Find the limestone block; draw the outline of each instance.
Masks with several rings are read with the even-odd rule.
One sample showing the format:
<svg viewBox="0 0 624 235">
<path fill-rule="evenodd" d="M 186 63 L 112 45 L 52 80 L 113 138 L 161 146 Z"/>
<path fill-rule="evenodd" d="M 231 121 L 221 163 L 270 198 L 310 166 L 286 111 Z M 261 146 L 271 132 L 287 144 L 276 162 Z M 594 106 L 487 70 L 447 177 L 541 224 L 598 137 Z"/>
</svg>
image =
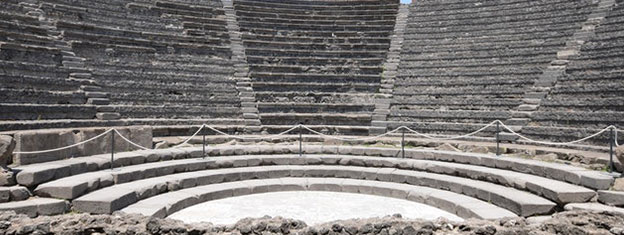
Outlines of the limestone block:
<svg viewBox="0 0 624 235">
<path fill-rule="evenodd" d="M 94 193 L 88 194 L 77 199 L 72 202 L 74 210 L 87 213 L 100 214 L 109 214 L 126 206 L 138 201 L 137 195 L 132 189 L 118 188 L 108 188 L 103 191 L 98 191 L 98 193 Z"/>
<path fill-rule="evenodd" d="M 11 195 L 9 187 L 0 187 L 0 203 L 7 202 L 10 200 L 10 195 Z"/>
<path fill-rule="evenodd" d="M 31 197 L 32 196 L 30 192 L 26 187 L 18 186 L 14 186 L 9 188 L 10 192 L 10 201 L 20 201 L 25 200 Z"/>
<path fill-rule="evenodd" d="M 3 203 L 0 204 L 0 211 L 14 211 L 18 214 L 24 214 L 30 217 L 36 217 L 37 215 L 37 204 L 32 201 L 34 200 L 25 200 L 27 201 L 22 201 Z"/>
<path fill-rule="evenodd" d="M 15 176 L 14 172 L 10 169 L 3 167 L 0 166 L 0 186 L 8 186 L 13 185 L 16 183 Z"/>
<path fill-rule="evenodd" d="M 25 131 L 16 133 L 14 136 L 16 144 L 15 152 L 45 150 L 68 146 L 76 143 L 76 134 L 70 130 L 37 130 L 33 131 Z M 16 165 L 20 165 L 57 160 L 74 156 L 79 156 L 80 151 L 78 147 L 48 153 L 32 154 L 13 154 L 13 163 Z"/>
<path fill-rule="evenodd" d="M 6 135 L 0 135 L 0 167 L 5 167 L 12 162 L 12 154 L 16 144 L 14 139 L 10 136 Z"/>
<path fill-rule="evenodd" d="M 599 190 L 598 193 L 599 196 L 598 199 L 600 202 L 608 205 L 617 206 L 624 206 L 624 192 L 616 191 Z"/>
<path fill-rule="evenodd" d="M 69 204 L 67 201 L 63 200 L 54 199 L 48 198 L 38 198 L 37 203 L 37 211 L 38 215 L 56 215 L 65 213 L 69 208 Z"/>
<path fill-rule="evenodd" d="M 103 127 L 101 128 L 56 129 L 48 130 L 22 131 L 15 134 L 16 147 L 14 151 L 33 151 L 53 149 L 67 146 L 87 140 L 104 133 L 109 128 Z M 111 138 L 112 132 L 107 134 L 94 140 L 72 148 L 48 153 L 28 154 L 14 154 L 13 161 L 16 165 L 30 164 L 70 158 L 70 157 L 87 156 L 111 152 Z M 148 126 L 132 126 L 130 127 L 117 127 L 116 129 L 125 137 L 137 144 L 147 148 L 152 148 L 152 128 Z M 115 142 L 115 152 L 123 152 L 138 149 L 116 135 Z"/>
</svg>

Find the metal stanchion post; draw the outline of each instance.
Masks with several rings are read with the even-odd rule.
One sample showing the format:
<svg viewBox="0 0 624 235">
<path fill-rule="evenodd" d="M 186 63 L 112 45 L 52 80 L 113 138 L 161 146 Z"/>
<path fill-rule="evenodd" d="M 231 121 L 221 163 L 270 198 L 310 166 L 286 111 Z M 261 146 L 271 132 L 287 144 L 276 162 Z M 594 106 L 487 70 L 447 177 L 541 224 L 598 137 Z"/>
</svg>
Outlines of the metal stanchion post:
<svg viewBox="0 0 624 235">
<path fill-rule="evenodd" d="M 405 148 L 404 150 L 405 144 L 405 131 L 402 127 L 402 133 L 401 146 L 402 158 L 405 158 Z"/>
<path fill-rule="evenodd" d="M 114 161 L 115 143 L 115 133 L 117 133 L 113 130 L 112 132 L 111 130 L 111 154 L 110 167 L 111 171 L 113 170 L 114 166 Z"/>
<path fill-rule="evenodd" d="M 202 158 L 205 158 L 206 154 L 205 150 L 206 142 L 206 136 L 204 132 L 203 136 L 202 147 L 202 154 L 203 152 Z"/>
<path fill-rule="evenodd" d="M 302 156 L 302 126 L 300 123 L 299 128 L 299 156 Z"/>
<path fill-rule="evenodd" d="M 614 137 L 615 134 L 614 129 L 612 126 L 610 129 L 609 146 L 610 146 L 610 150 L 609 169 L 609 173 L 612 173 L 614 168 L 613 158 L 614 152 L 614 142 L 616 141 Z"/>
<path fill-rule="evenodd" d="M 500 123 L 498 120 L 496 123 L 497 132 L 496 130 L 496 156 L 500 156 L 500 136 L 499 138 L 500 130 Z"/>
</svg>

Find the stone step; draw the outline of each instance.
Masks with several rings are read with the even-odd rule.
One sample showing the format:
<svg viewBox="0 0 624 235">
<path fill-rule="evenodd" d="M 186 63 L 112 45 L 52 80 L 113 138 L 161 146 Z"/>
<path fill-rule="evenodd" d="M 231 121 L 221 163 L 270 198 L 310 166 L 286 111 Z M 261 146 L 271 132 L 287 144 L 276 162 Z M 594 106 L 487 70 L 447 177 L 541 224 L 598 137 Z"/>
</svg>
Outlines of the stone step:
<svg viewBox="0 0 624 235">
<path fill-rule="evenodd" d="M 516 112 L 512 112 L 512 118 L 530 118 L 532 113 L 533 112 L 519 111 L 514 111 Z"/>
<path fill-rule="evenodd" d="M 454 161 L 460 163 L 496 168 L 503 170 L 510 170 L 520 173 L 526 173 L 561 181 L 594 189 L 608 189 L 614 181 L 613 177 L 600 172 L 562 164 L 507 157 L 503 158 L 485 154 L 454 152 L 444 152 L 433 150 L 414 150 L 406 149 L 406 157 L 414 159 L 445 161 Z M 36 164 L 13 167 L 18 172 L 16 177 L 17 183 L 29 187 L 33 187 L 52 180 L 91 171 L 95 169 L 109 169 L 109 154 L 104 154 Z M 173 149 L 127 152 L 115 154 L 115 165 L 127 166 L 162 160 L 185 158 L 189 156 L 201 156 L 201 148 L 181 148 Z M 305 145 L 303 149 L 307 154 L 347 154 L 378 156 L 398 156 L 400 150 L 389 148 L 358 147 L 346 146 L 325 146 L 321 150 L 320 146 Z M 210 156 L 227 156 L 237 154 L 276 154 L 298 153 L 298 146 L 262 146 L 250 145 L 248 146 L 221 146 L 210 148 Z M 317 129 L 314 125 L 310 128 Z"/>
<path fill-rule="evenodd" d="M 595 192 L 585 188 L 554 180 L 522 173 L 464 164 L 442 162 L 426 160 L 400 159 L 395 158 L 391 159 L 377 157 L 338 155 L 306 155 L 306 160 L 297 155 L 258 155 L 251 156 L 216 157 L 202 160 L 194 159 L 186 159 L 147 163 L 125 167 L 117 171 L 106 170 L 82 174 L 63 178 L 40 185 L 35 189 L 35 193 L 40 196 L 68 199 L 74 199 L 86 193 L 112 185 L 123 184 L 148 179 L 163 176 L 176 173 L 201 171 L 207 169 L 224 169 L 233 167 L 269 165 L 287 165 L 291 166 L 304 165 L 322 165 L 329 166 L 337 164 L 343 166 L 358 166 L 362 164 L 369 166 L 379 166 L 389 168 L 401 167 L 402 170 L 417 171 L 428 177 L 434 177 L 439 180 L 449 176 L 444 175 L 460 176 L 469 179 L 480 180 L 484 179 L 492 183 L 528 191 L 562 204 L 573 202 L 585 202 L 595 196 Z M 358 170 L 362 172 L 375 172 L 375 168 L 363 168 Z M 349 168 L 338 168 L 342 172 L 347 172 Z M 406 174 L 413 174 L 406 171 L 400 171 Z M 312 162 L 312 160 L 320 160 L 320 162 Z M 443 185 L 448 185 L 450 179 Z M 475 181 L 465 181 L 469 183 Z"/>
<path fill-rule="evenodd" d="M 109 97 L 109 93 L 107 92 L 100 92 L 90 91 L 86 91 L 85 94 L 86 97 L 89 98 L 107 98 Z"/>
<path fill-rule="evenodd" d="M 80 86 L 81 90 L 82 90 L 86 92 L 99 92 L 103 89 L 99 86 L 86 85 L 82 85 Z"/>
<path fill-rule="evenodd" d="M 98 113 L 115 112 L 115 107 L 106 105 L 107 106 L 98 106 L 97 105 L 96 110 Z"/>
<path fill-rule="evenodd" d="M 528 118 L 512 118 L 505 121 L 505 124 L 510 125 L 521 126 L 525 126 L 532 120 Z"/>
<path fill-rule="evenodd" d="M 108 105 L 110 104 L 110 100 L 107 98 L 91 98 L 87 99 L 87 104 L 98 105 Z"/>
<path fill-rule="evenodd" d="M 97 113 L 96 114 L 96 118 L 100 120 L 116 120 L 121 119 L 121 115 L 119 113 L 113 112 L 99 112 Z"/>
<path fill-rule="evenodd" d="M 480 181 L 445 175 L 387 168 L 340 166 L 259 166 L 257 167 L 244 167 L 228 169 L 205 170 L 157 177 L 120 184 L 91 192 L 72 201 L 74 209 L 81 212 L 94 213 L 111 213 L 139 201 L 163 192 L 155 189 L 160 185 L 167 185 L 171 188 L 185 188 L 227 182 L 255 179 L 268 179 L 284 177 L 299 177 L 344 178 L 358 180 L 362 179 L 385 182 L 400 183 L 446 190 L 487 201 L 520 215 L 525 216 L 550 213 L 556 204 L 534 195 L 514 189 Z M 477 192 L 489 192 L 486 194 L 481 194 Z"/>
<path fill-rule="evenodd" d="M 624 206 L 624 191 L 615 191 L 603 190 L 599 190 L 598 193 L 598 201 L 604 204 L 612 206 L 617 206 L 621 207 Z"/>
<path fill-rule="evenodd" d="M 517 140 L 520 138 L 516 135 L 511 133 L 506 132 L 503 132 L 499 133 L 499 140 L 502 142 L 512 142 Z"/>
<path fill-rule="evenodd" d="M 571 203 L 566 205 L 565 204 L 564 208 L 566 211 L 579 210 L 585 210 L 599 212 L 605 212 L 617 214 L 624 216 L 624 208 L 622 208 L 611 206 L 605 205 L 598 203 Z"/>
<path fill-rule="evenodd" d="M 34 217 L 42 215 L 56 215 L 66 213 L 69 209 L 69 205 L 67 201 L 63 200 L 47 198 L 31 198 L 33 199 L 22 201 L 11 202 L 5 203 L 0 203 L 0 211 L 14 211 L 19 214 L 25 214 L 30 217 Z"/>
<path fill-rule="evenodd" d="M 382 182 L 375 182 L 363 180 L 307 178 L 278 178 L 274 179 L 267 179 L 249 180 L 195 187 L 167 193 L 141 201 L 124 209 L 124 213 L 136 213 L 152 217 L 163 218 L 187 207 L 210 200 L 259 193 L 279 191 L 326 191 L 359 193 L 393 197 L 430 205 L 457 215 L 464 218 L 470 218 L 493 219 L 514 216 L 509 211 L 475 199 L 451 192 L 424 187 Z"/>
<path fill-rule="evenodd" d="M 527 104 L 523 104 L 518 107 L 519 112 L 520 111 L 534 111 L 538 109 L 539 107 L 539 105 L 531 105 Z"/>
<path fill-rule="evenodd" d="M 20 201 L 28 199 L 31 195 L 30 191 L 25 187 L 21 186 L 11 186 L 9 187 L 0 187 L 0 203 L 3 203 L 11 201 Z"/>
</svg>

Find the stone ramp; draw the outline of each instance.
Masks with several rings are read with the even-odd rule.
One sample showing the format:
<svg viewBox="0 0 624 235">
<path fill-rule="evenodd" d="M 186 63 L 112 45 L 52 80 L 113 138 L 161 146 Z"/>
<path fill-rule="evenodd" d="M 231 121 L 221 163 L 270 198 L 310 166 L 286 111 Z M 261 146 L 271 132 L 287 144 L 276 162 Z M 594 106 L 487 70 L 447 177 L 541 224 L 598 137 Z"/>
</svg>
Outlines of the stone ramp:
<svg viewBox="0 0 624 235">
<path fill-rule="evenodd" d="M 91 213 L 111 213 L 146 198 L 170 191 L 218 183 L 255 179 L 265 179 L 285 177 L 308 177 L 331 178 L 363 179 L 373 181 L 390 182 L 427 187 L 454 192 L 479 199 L 509 210 L 521 216 L 528 216 L 552 213 L 556 204 L 538 196 L 511 188 L 475 180 L 452 176 L 391 168 L 360 167 L 350 166 L 258 166 L 227 169 L 217 169 L 168 175 L 116 185 L 92 192 L 76 199 L 72 202 L 74 210 Z"/>
<path fill-rule="evenodd" d="M 306 190 L 315 191 L 327 191 L 360 193 L 393 197 L 427 204 L 458 215 L 465 218 L 473 218 L 492 219 L 508 217 L 515 217 L 515 214 L 485 202 L 451 192 L 422 187 L 393 183 L 367 181 L 363 180 L 343 179 L 297 178 L 287 178 L 248 180 L 244 181 L 223 183 L 191 188 L 159 195 L 139 202 L 121 211 L 128 213 L 136 213 L 148 216 L 163 218 L 187 207 L 204 202 L 222 198 L 267 192 L 284 191 L 302 191 Z"/>
<path fill-rule="evenodd" d="M 55 198 L 74 199 L 86 193 L 115 184 L 120 184 L 143 179 L 184 172 L 190 172 L 211 169 L 218 169 L 238 167 L 268 165 L 335 165 L 398 168 L 402 169 L 456 176 L 484 181 L 533 193 L 563 205 L 572 202 L 586 202 L 597 194 L 593 190 L 563 182 L 537 176 L 505 170 L 455 163 L 421 160 L 359 156 L 339 155 L 306 155 L 302 157 L 290 154 L 285 155 L 254 155 L 223 157 L 217 157 L 202 159 L 183 159 L 149 163 L 124 167 L 114 171 L 106 170 L 87 173 L 66 177 L 39 185 L 34 191 L 36 195 Z"/>
<path fill-rule="evenodd" d="M 405 156 L 410 159 L 427 160 L 446 162 L 454 162 L 464 164 L 494 168 L 528 174 L 565 182 L 593 189 L 608 189 L 614 181 L 613 177 L 603 173 L 582 168 L 560 164 L 533 160 L 505 157 L 497 157 L 493 155 L 485 154 L 453 152 L 433 150 L 420 150 L 406 149 Z M 17 172 L 17 182 L 21 185 L 33 187 L 45 182 L 70 176 L 110 168 L 110 155 L 105 154 L 16 167 Z M 125 166 L 136 165 L 148 162 L 164 161 L 174 159 L 197 158 L 202 156 L 201 147 L 189 147 L 191 148 L 167 149 L 119 153 L 115 155 L 114 166 Z M 335 154 L 365 156 L 394 157 L 401 157 L 399 149 L 373 147 L 316 145 L 303 146 L 303 154 Z M 273 146 L 259 145 L 248 145 L 244 146 L 223 146 L 207 148 L 206 154 L 210 156 L 222 156 L 264 154 L 293 154 L 298 153 L 298 146 L 292 145 L 277 145 Z"/>
</svg>

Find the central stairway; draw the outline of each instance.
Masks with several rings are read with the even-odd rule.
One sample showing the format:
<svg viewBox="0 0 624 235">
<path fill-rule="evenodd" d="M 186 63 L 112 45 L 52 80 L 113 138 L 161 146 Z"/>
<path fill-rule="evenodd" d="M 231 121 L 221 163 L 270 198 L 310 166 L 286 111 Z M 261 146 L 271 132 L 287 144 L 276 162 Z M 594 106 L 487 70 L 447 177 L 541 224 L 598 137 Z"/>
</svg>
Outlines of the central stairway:
<svg viewBox="0 0 624 235">
<path fill-rule="evenodd" d="M 384 59 L 390 46 L 390 36 L 394 29 L 396 14 L 399 5 L 398 1 L 264 1 L 243 0 L 233 1 L 249 65 L 249 72 L 262 126 L 269 130 L 299 123 L 310 125 L 329 126 L 325 131 L 330 133 L 337 132 L 353 134 L 368 134 L 366 127 L 370 126 L 372 114 L 375 108 L 373 96 L 379 90 Z M 339 126 L 351 126 L 347 130 Z"/>
</svg>

